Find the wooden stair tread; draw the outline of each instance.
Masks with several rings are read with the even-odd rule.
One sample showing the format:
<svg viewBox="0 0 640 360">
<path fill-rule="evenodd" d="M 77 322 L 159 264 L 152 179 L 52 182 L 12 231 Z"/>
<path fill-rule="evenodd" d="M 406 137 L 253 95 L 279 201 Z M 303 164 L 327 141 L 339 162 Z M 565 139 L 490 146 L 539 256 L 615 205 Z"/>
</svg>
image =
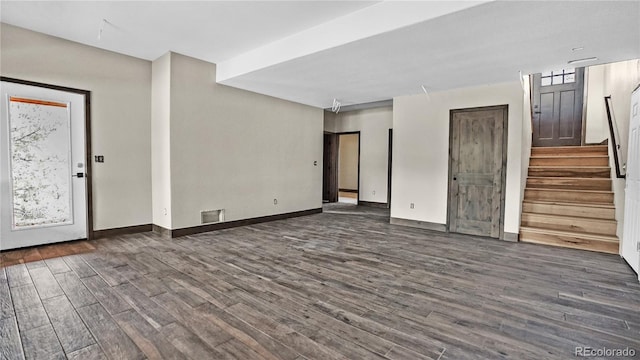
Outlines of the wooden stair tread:
<svg viewBox="0 0 640 360">
<path fill-rule="evenodd" d="M 547 165 L 543 166 L 530 165 L 528 169 L 528 176 L 542 176 L 547 177 L 568 178 L 583 177 L 594 178 L 609 179 L 611 175 L 611 171 L 610 167 L 600 166 L 568 166 L 564 165 L 560 166 L 551 166 Z"/>
<path fill-rule="evenodd" d="M 604 144 L 594 144 L 592 145 L 587 145 L 577 146 L 573 145 L 555 146 L 533 146 L 530 148 L 535 149 L 570 149 L 591 148 L 607 148 L 608 145 Z"/>
<path fill-rule="evenodd" d="M 557 218 L 561 218 L 564 220 L 582 221 L 587 220 L 591 222 L 598 223 L 608 223 L 606 224 L 616 223 L 616 219 L 608 219 L 594 218 L 574 216 L 554 214 L 545 214 L 539 213 L 523 212 L 523 215 L 528 214 L 537 217 L 551 219 Z"/>
<path fill-rule="evenodd" d="M 585 146 L 567 146 L 545 147 L 532 147 L 531 150 L 532 153 L 536 152 L 540 153 L 561 152 L 608 152 L 608 145 L 587 145 Z"/>
<path fill-rule="evenodd" d="M 613 236 L 587 233 L 567 231 L 565 230 L 557 230 L 534 227 L 521 226 L 521 232 L 524 231 L 535 233 L 545 234 L 559 236 L 566 236 L 581 237 L 589 240 L 593 240 L 605 242 L 609 242 L 618 244 L 619 242 L 617 236 Z"/>
<path fill-rule="evenodd" d="M 602 208 L 615 209 L 614 204 L 598 203 L 585 203 L 567 202 L 557 201 L 535 200 L 531 200 L 527 199 L 523 201 L 523 203 L 540 204 L 556 205 L 577 206 L 591 207 L 598 208 Z"/>
<path fill-rule="evenodd" d="M 521 225 L 527 227 L 531 227 L 548 230 L 568 231 L 581 234 L 598 235 L 606 235 L 611 236 L 616 235 L 617 223 L 614 219 L 603 219 L 590 217 L 574 216 L 559 214 L 547 214 L 532 212 L 523 212 L 521 220 Z"/>
<path fill-rule="evenodd" d="M 519 238 L 521 242 L 539 244 L 560 247 L 600 252 L 603 253 L 618 254 L 620 244 L 616 236 L 587 234 L 561 230 L 556 230 L 542 229 L 534 227 L 527 227 L 523 226 L 520 230 L 520 234 Z"/>
<path fill-rule="evenodd" d="M 524 190 L 540 191 L 544 191 L 559 192 L 564 193 L 568 192 L 579 193 L 577 192 L 584 193 L 605 194 L 612 194 L 612 191 L 600 190 L 582 190 L 566 189 L 544 188 L 527 188 Z"/>
<path fill-rule="evenodd" d="M 606 178 L 599 178 L 577 177 L 567 177 L 547 176 L 529 176 L 526 178 L 531 179 L 552 180 L 563 180 L 582 181 L 580 180 L 587 181 L 610 181 L 610 179 Z"/>
<path fill-rule="evenodd" d="M 572 216 L 581 218 L 594 219 L 615 220 L 615 208 L 612 203 L 607 204 L 599 203 L 586 203 L 560 202 L 553 200 L 525 200 L 522 204 L 522 213 L 556 215 Z"/>
<path fill-rule="evenodd" d="M 524 199 L 529 200 L 559 201 L 563 202 L 586 203 L 613 204 L 614 198 L 613 192 L 600 190 L 585 190 L 563 189 L 529 188 L 525 188 Z"/>
<path fill-rule="evenodd" d="M 542 174 L 533 174 L 533 176 L 527 176 L 527 186 L 531 185 L 535 185 L 536 188 L 540 188 L 541 186 L 546 185 L 555 187 L 563 185 L 566 186 L 573 186 L 580 187 L 578 186 L 597 187 L 611 187 L 611 180 L 607 178 L 572 177 L 568 176 L 558 177 L 560 176 L 534 176 L 537 175 L 544 175 Z"/>
<path fill-rule="evenodd" d="M 578 166 L 570 165 L 572 166 L 560 165 L 530 165 L 529 168 L 532 169 L 551 169 L 555 170 L 560 169 L 601 169 L 610 169 L 610 167 L 609 166 L 605 166 L 583 165 Z"/>
<path fill-rule="evenodd" d="M 565 166 L 569 167 L 584 166 L 597 166 L 604 167 L 609 166 L 609 158 L 605 155 L 586 155 L 576 156 L 572 155 L 531 155 L 529 162 L 531 166 Z"/>
<path fill-rule="evenodd" d="M 531 165 L 530 163 L 528 170 L 528 175 L 531 176 L 542 175 L 545 177 L 566 177 L 570 178 L 579 177 L 602 178 L 610 178 L 611 170 L 609 166 L 574 165 Z"/>
<path fill-rule="evenodd" d="M 583 155 L 573 155 L 575 154 L 567 155 L 555 155 L 546 154 L 542 155 L 531 155 L 530 158 L 554 159 L 561 158 L 586 158 L 590 157 L 597 158 L 608 158 L 608 155 L 587 154 Z"/>
</svg>

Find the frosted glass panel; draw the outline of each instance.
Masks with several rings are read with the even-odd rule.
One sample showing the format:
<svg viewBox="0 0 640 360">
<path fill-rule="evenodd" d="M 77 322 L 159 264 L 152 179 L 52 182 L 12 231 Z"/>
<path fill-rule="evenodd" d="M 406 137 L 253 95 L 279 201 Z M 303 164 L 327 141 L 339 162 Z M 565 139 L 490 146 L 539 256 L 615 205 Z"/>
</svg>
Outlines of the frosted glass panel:
<svg viewBox="0 0 640 360">
<path fill-rule="evenodd" d="M 552 78 L 552 85 L 556 85 L 563 84 L 563 76 L 561 75 L 554 75 Z"/>
<path fill-rule="evenodd" d="M 12 229 L 17 230 L 43 226 L 73 224 L 70 160 L 70 129 L 69 104 L 57 102 L 15 97 L 9 97 L 10 152 L 11 184 L 13 219 Z"/>
<path fill-rule="evenodd" d="M 575 69 L 565 69 L 563 70 L 558 70 L 545 72 L 541 73 L 541 86 L 560 85 L 570 83 L 574 83 L 576 79 L 575 78 Z"/>
</svg>

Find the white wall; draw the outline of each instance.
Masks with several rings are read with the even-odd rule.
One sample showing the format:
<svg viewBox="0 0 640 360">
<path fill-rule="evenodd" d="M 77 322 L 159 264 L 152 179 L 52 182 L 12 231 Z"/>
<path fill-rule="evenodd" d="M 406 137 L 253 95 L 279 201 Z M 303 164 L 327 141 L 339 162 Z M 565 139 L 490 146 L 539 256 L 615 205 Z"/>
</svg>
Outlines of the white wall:
<svg viewBox="0 0 640 360">
<path fill-rule="evenodd" d="M 339 149 L 338 172 L 338 189 L 358 190 L 358 138 L 359 138 L 358 134 L 345 134 L 339 136 Z"/>
<path fill-rule="evenodd" d="M 171 146 L 171 185 L 172 229 L 189 227 L 200 225 L 200 210 L 225 209 L 225 219 L 229 221 L 317 208 L 322 207 L 323 110 L 221 85 L 215 83 L 216 68 L 214 64 L 171 53 Z M 274 198 L 278 198 L 278 204 L 274 205 Z"/>
<path fill-rule="evenodd" d="M 359 185 L 361 201 L 387 203 L 388 161 L 388 130 L 393 127 L 393 113 L 392 106 L 343 112 L 336 114 L 331 113 L 325 113 L 325 130 L 333 128 L 335 132 L 341 132 L 360 131 L 360 181 Z M 397 146 L 402 146 L 399 142 Z"/>
<path fill-rule="evenodd" d="M 75 88 L 91 91 L 91 137 L 93 154 L 105 155 L 105 162 L 93 165 L 93 200 L 94 230 L 152 223 L 151 200 L 151 63 L 146 61 L 68 41 L 1 23 L 0 59 L 2 76 Z"/>
<path fill-rule="evenodd" d="M 631 93 L 640 82 L 640 59 L 624 61 L 594 66 L 589 67 L 587 81 L 588 91 L 586 125 L 586 143 L 599 143 L 606 139 L 611 143 L 604 97 L 610 94 L 612 98 L 613 112 L 620 138 L 618 140 L 622 153 L 621 166 L 626 160 L 627 156 Z M 616 218 L 618 223 L 617 232 L 618 237 L 621 238 L 624 224 L 625 180 L 616 178 L 614 157 L 611 146 L 608 147 L 611 170 L 612 186 L 614 194 L 614 201 L 616 212 Z"/>
<path fill-rule="evenodd" d="M 611 94 L 614 114 L 621 140 L 620 142 L 622 154 L 626 159 L 627 151 L 630 114 L 631 94 L 633 90 L 640 82 L 640 59 L 626 61 L 608 64 L 604 65 L 604 92 L 606 96 Z M 606 112 L 604 116 L 606 120 Z"/>
<path fill-rule="evenodd" d="M 152 173 L 152 205 L 153 223 L 171 230 L 171 199 L 170 138 L 171 98 L 170 94 L 171 76 L 171 54 L 168 53 L 152 62 L 152 102 L 151 121 Z"/>
<path fill-rule="evenodd" d="M 626 156 L 626 151 L 630 110 L 630 93 L 640 82 L 640 59 L 624 61 L 588 67 L 587 85 L 588 89 L 586 124 L 586 143 L 599 143 L 609 138 L 609 131 L 604 96 L 612 95 L 613 110 L 616 122 L 622 139 L 621 144 L 623 152 Z"/>
<path fill-rule="evenodd" d="M 631 61 L 620 62 L 604 65 L 604 91 L 605 95 L 611 95 L 612 99 L 613 111 L 620 137 L 619 142 L 621 147 L 622 157 L 621 162 L 626 162 L 628 145 L 631 94 L 634 89 L 640 82 L 640 60 L 629 60 Z M 612 183 L 616 213 L 616 219 L 618 223 L 617 232 L 619 239 L 621 239 L 624 227 L 625 185 L 625 180 L 616 178 L 614 160 L 611 147 L 609 145 L 609 154 L 610 158 Z"/>
<path fill-rule="evenodd" d="M 605 80 L 604 78 L 606 65 L 599 65 L 597 66 L 592 66 L 587 69 L 586 77 L 585 81 L 587 89 L 585 127 L 585 144 L 597 144 L 608 138 L 609 134 L 604 98 L 605 94 Z"/>
<path fill-rule="evenodd" d="M 507 163 L 504 231 L 510 233 L 519 233 L 521 199 L 522 151 L 523 92 L 520 82 L 501 84 L 430 93 L 429 99 L 424 94 L 394 98 L 393 111 L 394 144 L 393 153 L 391 217 L 442 224 L 446 224 L 448 179 L 449 119 L 451 109 L 457 109 L 508 104 L 509 105 Z M 416 208 L 410 209 L 410 203 L 414 203 Z"/>
</svg>

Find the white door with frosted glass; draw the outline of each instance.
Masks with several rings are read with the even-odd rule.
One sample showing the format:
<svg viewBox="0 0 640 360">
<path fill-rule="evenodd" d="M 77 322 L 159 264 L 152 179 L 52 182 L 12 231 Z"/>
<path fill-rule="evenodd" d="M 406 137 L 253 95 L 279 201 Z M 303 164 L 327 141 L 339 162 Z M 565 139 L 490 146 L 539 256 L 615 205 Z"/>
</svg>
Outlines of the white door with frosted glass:
<svg viewBox="0 0 640 360">
<path fill-rule="evenodd" d="M 631 100 L 631 116 L 629 126 L 629 135 L 626 178 L 625 193 L 625 202 L 624 223 L 622 247 L 622 256 L 626 260 L 636 273 L 640 273 L 639 269 L 640 257 L 639 247 L 640 239 L 640 88 L 633 92 Z"/>
<path fill-rule="evenodd" d="M 10 249 L 87 238 L 87 217 L 85 155 L 85 110 L 84 95 L 3 81 L 0 87 L 1 116 L 0 127 L 0 250 Z"/>
</svg>

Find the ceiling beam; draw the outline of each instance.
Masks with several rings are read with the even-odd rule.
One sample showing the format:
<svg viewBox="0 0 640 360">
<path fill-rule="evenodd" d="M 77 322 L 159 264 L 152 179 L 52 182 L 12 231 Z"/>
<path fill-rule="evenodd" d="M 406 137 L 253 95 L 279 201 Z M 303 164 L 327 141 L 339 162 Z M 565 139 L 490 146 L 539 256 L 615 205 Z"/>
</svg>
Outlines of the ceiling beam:
<svg viewBox="0 0 640 360">
<path fill-rule="evenodd" d="M 217 82 L 224 84 L 226 80 L 274 65 L 343 45 L 363 39 L 398 29 L 472 7 L 489 1 L 384 1 L 332 20 L 290 36 L 257 48 L 217 64 Z"/>
</svg>

